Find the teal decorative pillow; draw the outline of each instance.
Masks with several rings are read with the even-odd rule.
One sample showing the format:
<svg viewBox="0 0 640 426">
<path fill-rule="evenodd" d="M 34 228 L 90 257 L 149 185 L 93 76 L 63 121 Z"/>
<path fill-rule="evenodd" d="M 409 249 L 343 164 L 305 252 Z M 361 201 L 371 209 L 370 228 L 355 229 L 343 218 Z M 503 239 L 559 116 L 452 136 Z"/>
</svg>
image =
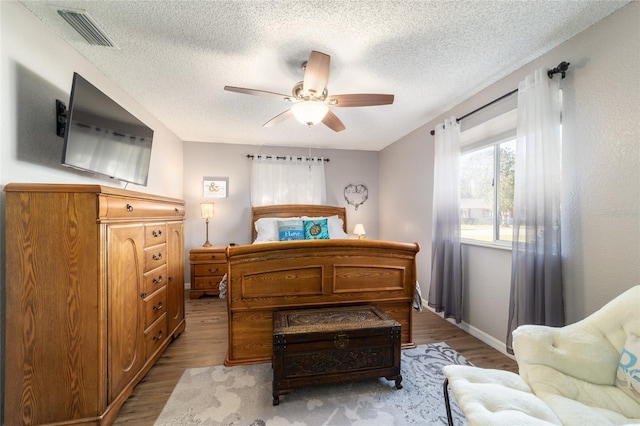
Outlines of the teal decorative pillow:
<svg viewBox="0 0 640 426">
<path fill-rule="evenodd" d="M 329 239 L 329 233 L 327 219 L 320 219 L 316 220 L 303 220 L 304 231 L 304 235 L 305 239 Z"/>
<path fill-rule="evenodd" d="M 300 219 L 294 219 L 288 220 L 278 221 L 278 233 L 279 241 L 301 240 L 305 238 L 305 233 L 303 227 L 303 221 Z"/>
<path fill-rule="evenodd" d="M 615 381 L 615 385 L 621 389 L 630 396 L 640 403 L 640 337 L 630 332 L 627 338 L 625 345 L 621 353 Z"/>
</svg>

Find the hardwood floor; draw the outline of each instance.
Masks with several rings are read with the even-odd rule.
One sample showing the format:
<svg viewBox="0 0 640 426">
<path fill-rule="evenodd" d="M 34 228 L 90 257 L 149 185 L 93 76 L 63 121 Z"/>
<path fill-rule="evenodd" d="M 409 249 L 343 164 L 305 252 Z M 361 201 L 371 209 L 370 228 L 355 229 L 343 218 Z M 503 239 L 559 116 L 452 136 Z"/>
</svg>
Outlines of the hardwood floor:
<svg viewBox="0 0 640 426">
<path fill-rule="evenodd" d="M 186 368 L 192 368 L 223 364 L 227 347 L 227 321 L 226 302 L 216 297 L 207 297 L 191 300 L 186 296 L 186 330 L 181 336 L 171 343 L 157 363 L 137 386 L 122 408 L 115 424 L 129 424 L 139 426 L 153 425 L 162 410 L 172 391 Z M 413 337 L 416 344 L 445 342 L 478 367 L 494 368 L 517 372 L 516 362 L 426 309 L 419 313 L 414 311 Z"/>
</svg>

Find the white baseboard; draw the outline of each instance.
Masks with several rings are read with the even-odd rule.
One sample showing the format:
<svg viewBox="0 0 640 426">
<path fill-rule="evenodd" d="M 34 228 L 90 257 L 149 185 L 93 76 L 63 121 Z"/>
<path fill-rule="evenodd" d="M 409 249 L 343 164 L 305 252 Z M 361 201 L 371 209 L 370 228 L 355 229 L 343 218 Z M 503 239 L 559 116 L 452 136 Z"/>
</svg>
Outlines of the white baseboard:
<svg viewBox="0 0 640 426">
<path fill-rule="evenodd" d="M 456 323 L 455 320 L 448 318 L 442 318 L 444 319 L 476 338 L 512 359 L 515 360 L 515 357 L 506 351 L 506 343 L 501 341 L 479 329 L 463 321 L 459 324 Z M 434 312 L 436 311 L 425 303 L 424 306 L 429 310 L 437 315 L 442 316 L 440 313 Z"/>
</svg>

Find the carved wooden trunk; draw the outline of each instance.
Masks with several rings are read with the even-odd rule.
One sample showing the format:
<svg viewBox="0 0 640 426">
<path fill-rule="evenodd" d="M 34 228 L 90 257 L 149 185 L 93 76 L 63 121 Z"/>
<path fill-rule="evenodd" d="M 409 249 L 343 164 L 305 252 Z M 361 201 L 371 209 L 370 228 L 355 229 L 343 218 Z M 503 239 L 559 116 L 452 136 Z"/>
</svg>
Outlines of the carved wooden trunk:
<svg viewBox="0 0 640 426">
<path fill-rule="evenodd" d="M 381 377 L 394 380 L 397 389 L 402 389 L 402 381 L 400 361 L 401 337 L 401 325 L 375 306 L 362 305 L 360 306 L 276 311 L 273 315 L 274 326 L 273 339 L 273 405 L 279 405 L 279 396 L 287 393 L 294 388 Z"/>
</svg>

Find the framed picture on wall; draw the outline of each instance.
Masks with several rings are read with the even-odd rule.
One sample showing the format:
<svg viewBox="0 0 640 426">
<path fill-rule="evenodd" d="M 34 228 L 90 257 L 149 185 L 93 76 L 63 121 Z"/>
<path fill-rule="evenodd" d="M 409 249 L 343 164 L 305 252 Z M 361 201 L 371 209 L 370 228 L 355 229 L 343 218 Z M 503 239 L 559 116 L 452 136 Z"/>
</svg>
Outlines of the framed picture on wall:
<svg viewBox="0 0 640 426">
<path fill-rule="evenodd" d="M 228 178 L 224 177 L 203 177 L 203 196 L 206 198 L 226 198 L 228 195 Z"/>
</svg>

